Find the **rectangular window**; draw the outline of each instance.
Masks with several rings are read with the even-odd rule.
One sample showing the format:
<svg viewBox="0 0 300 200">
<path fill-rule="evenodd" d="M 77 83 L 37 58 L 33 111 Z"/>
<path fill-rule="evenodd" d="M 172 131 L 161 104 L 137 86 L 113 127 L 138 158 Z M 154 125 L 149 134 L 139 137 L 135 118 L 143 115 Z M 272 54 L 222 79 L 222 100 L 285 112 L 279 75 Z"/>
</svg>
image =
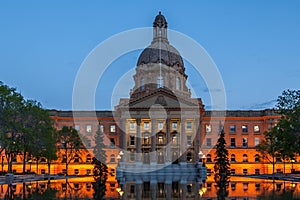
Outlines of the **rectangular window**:
<svg viewBox="0 0 300 200">
<path fill-rule="evenodd" d="M 102 133 L 104 132 L 104 125 L 99 125 L 99 128 Z"/>
<path fill-rule="evenodd" d="M 212 129 L 211 125 L 205 125 L 206 134 L 207 133 L 211 133 Z"/>
<path fill-rule="evenodd" d="M 91 141 L 92 140 L 88 139 L 86 141 L 86 146 L 87 148 L 91 148 Z"/>
<path fill-rule="evenodd" d="M 175 133 L 172 137 L 172 142 L 173 144 L 177 144 L 177 135 Z"/>
<path fill-rule="evenodd" d="M 86 125 L 86 133 L 91 133 L 92 131 L 92 126 L 90 125 Z"/>
<path fill-rule="evenodd" d="M 206 144 L 208 147 L 212 145 L 212 141 L 211 138 L 207 138 L 206 140 Z"/>
<path fill-rule="evenodd" d="M 231 189 L 233 192 L 236 188 L 236 184 L 237 183 L 233 182 L 231 184 Z"/>
<path fill-rule="evenodd" d="M 260 169 L 255 169 L 255 174 L 258 175 L 260 174 Z"/>
<path fill-rule="evenodd" d="M 236 138 L 231 138 L 230 141 L 230 145 L 231 147 L 235 147 L 236 146 L 235 139 Z"/>
<path fill-rule="evenodd" d="M 130 136 L 130 145 L 135 145 L 135 136 Z"/>
<path fill-rule="evenodd" d="M 257 125 L 254 126 L 254 131 L 255 133 L 259 133 L 260 131 L 260 127 Z"/>
<path fill-rule="evenodd" d="M 260 139 L 259 138 L 255 138 L 254 140 L 254 144 L 255 146 L 259 145 L 260 141 Z"/>
<path fill-rule="evenodd" d="M 74 172 L 74 174 L 78 175 L 79 173 L 79 169 L 75 169 Z"/>
<path fill-rule="evenodd" d="M 164 144 L 163 136 L 161 135 L 159 135 L 158 138 L 158 143 L 160 144 Z"/>
<path fill-rule="evenodd" d="M 235 169 L 230 169 L 230 172 L 233 176 L 235 173 Z"/>
<path fill-rule="evenodd" d="M 115 147 L 115 139 L 114 138 L 110 138 L 110 145 L 111 147 Z"/>
<path fill-rule="evenodd" d="M 236 126 L 235 125 L 231 125 L 230 127 L 230 131 L 231 133 L 235 133 L 236 131 Z"/>
<path fill-rule="evenodd" d="M 243 138 L 243 145 L 242 143 L 243 147 L 248 147 L 248 138 Z"/>
<path fill-rule="evenodd" d="M 150 144 L 150 139 L 148 135 L 147 134 L 144 138 L 144 144 Z"/>
<path fill-rule="evenodd" d="M 242 131 L 243 133 L 247 133 L 248 131 L 248 126 L 246 125 L 242 125 Z"/>
<path fill-rule="evenodd" d="M 80 126 L 79 125 L 75 125 L 74 128 L 75 130 L 79 131 L 80 130 Z"/>
<path fill-rule="evenodd" d="M 91 174 L 91 169 L 86 169 L 86 174 L 89 175 Z"/>
<path fill-rule="evenodd" d="M 116 126 L 114 125 L 110 125 L 110 131 L 111 133 L 115 133 L 116 131 Z"/>
<path fill-rule="evenodd" d="M 187 123 L 186 121 L 186 129 L 190 129 L 188 130 L 192 129 L 192 122 L 188 121 Z"/>
<path fill-rule="evenodd" d="M 163 122 L 158 122 L 158 130 L 162 130 L 163 128 Z"/>
<path fill-rule="evenodd" d="M 190 146 L 192 145 L 192 136 L 188 135 L 187 138 L 187 145 Z"/>
<path fill-rule="evenodd" d="M 248 172 L 248 170 L 247 169 L 243 169 L 243 173 L 245 176 Z"/>
<path fill-rule="evenodd" d="M 177 129 L 177 122 L 172 122 L 172 129 Z"/>
<path fill-rule="evenodd" d="M 144 129 L 148 130 L 149 128 L 149 122 L 144 122 Z"/>
<path fill-rule="evenodd" d="M 135 128 L 135 122 L 131 121 L 130 122 L 130 130 L 134 130 Z"/>
</svg>

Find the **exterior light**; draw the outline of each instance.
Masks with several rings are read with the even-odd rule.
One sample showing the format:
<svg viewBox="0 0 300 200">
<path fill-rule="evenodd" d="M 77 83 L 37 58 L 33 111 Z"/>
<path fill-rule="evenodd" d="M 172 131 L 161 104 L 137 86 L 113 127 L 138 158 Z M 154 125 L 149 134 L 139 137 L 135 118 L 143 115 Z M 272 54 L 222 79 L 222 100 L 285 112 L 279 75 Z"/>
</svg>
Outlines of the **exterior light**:
<svg viewBox="0 0 300 200">
<path fill-rule="evenodd" d="M 117 160 L 121 160 L 121 158 L 120 153 L 117 157 Z"/>
<path fill-rule="evenodd" d="M 125 155 L 124 154 L 123 151 L 120 151 L 119 154 L 121 156 Z"/>
<path fill-rule="evenodd" d="M 117 189 L 116 187 L 116 190 L 119 194 L 121 190 L 121 189 L 119 186 Z"/>
<path fill-rule="evenodd" d="M 122 191 L 119 192 L 120 196 L 123 196 L 124 192 L 125 191 L 120 190 Z"/>
</svg>

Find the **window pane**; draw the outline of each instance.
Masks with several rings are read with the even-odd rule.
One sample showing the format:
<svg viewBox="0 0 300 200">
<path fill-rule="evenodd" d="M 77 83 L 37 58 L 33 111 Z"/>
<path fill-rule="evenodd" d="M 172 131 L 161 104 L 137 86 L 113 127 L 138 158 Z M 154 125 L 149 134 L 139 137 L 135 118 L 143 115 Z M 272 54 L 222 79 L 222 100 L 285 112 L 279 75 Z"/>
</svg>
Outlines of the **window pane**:
<svg viewBox="0 0 300 200">
<path fill-rule="evenodd" d="M 243 125 L 242 128 L 242 132 L 248 132 L 248 126 L 247 125 Z"/>
<path fill-rule="evenodd" d="M 144 122 L 144 129 L 149 129 L 149 122 Z"/>
<path fill-rule="evenodd" d="M 177 122 L 172 122 L 172 127 L 173 129 L 177 129 Z"/>
<path fill-rule="evenodd" d="M 257 125 L 255 125 L 254 128 L 254 132 L 256 133 L 260 132 L 260 127 Z"/>
<path fill-rule="evenodd" d="M 115 125 L 111 125 L 110 128 L 110 132 L 115 132 L 116 130 L 116 126 Z"/>
<path fill-rule="evenodd" d="M 132 120 L 130 123 L 130 130 L 134 130 L 135 128 L 135 124 Z"/>
<path fill-rule="evenodd" d="M 86 127 L 86 131 L 87 133 L 91 133 L 92 131 L 92 126 L 91 125 L 87 125 Z"/>
<path fill-rule="evenodd" d="M 206 125 L 205 129 L 206 131 L 206 133 L 210 133 L 212 130 L 211 125 Z"/>
<path fill-rule="evenodd" d="M 230 128 L 230 132 L 233 132 L 231 133 L 236 132 L 236 128 L 235 125 L 231 125 Z"/>
<path fill-rule="evenodd" d="M 192 129 L 192 122 L 187 122 L 186 125 L 186 129 Z"/>
</svg>

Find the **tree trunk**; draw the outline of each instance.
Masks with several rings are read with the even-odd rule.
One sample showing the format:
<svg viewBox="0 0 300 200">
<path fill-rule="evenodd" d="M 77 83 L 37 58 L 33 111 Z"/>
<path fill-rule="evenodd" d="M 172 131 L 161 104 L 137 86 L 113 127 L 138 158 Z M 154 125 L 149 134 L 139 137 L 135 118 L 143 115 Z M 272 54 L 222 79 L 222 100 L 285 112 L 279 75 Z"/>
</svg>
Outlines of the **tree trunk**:
<svg viewBox="0 0 300 200">
<path fill-rule="evenodd" d="M 51 161 L 48 161 L 48 174 L 50 175 L 51 170 L 50 166 L 51 168 Z"/>
<path fill-rule="evenodd" d="M 275 165 L 275 158 L 273 155 L 272 168 L 272 177 L 274 183 L 275 181 L 274 177 Z"/>
<path fill-rule="evenodd" d="M 36 174 L 38 174 L 38 159 L 37 157 L 36 164 Z"/>
</svg>

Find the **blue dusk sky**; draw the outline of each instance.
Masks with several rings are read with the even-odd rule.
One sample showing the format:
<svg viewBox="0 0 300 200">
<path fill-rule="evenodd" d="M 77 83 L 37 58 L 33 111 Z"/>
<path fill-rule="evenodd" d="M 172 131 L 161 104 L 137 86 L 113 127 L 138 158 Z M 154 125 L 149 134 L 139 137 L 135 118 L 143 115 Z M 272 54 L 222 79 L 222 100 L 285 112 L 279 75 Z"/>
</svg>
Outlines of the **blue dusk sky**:
<svg viewBox="0 0 300 200">
<path fill-rule="evenodd" d="M 49 109 L 72 110 L 72 95 L 74 82 L 78 71 L 83 61 L 95 47 L 108 38 L 123 31 L 132 29 L 152 26 L 155 17 L 161 10 L 168 22 L 168 28 L 178 31 L 192 38 L 206 50 L 217 66 L 223 79 L 227 98 L 227 109 L 264 109 L 274 107 L 276 98 L 286 89 L 300 89 L 300 1 L 295 0 L 285 1 L 270 0 L 220 1 L 132 1 L 61 1 L 57 0 L 47 1 L 1 1 L 0 6 L 0 80 L 6 84 L 17 89 L 25 98 L 34 99 L 42 103 L 43 107 Z M 134 68 L 141 50 L 123 55 L 112 63 L 106 75 L 99 83 L 95 98 L 97 110 L 111 110 L 117 101 L 115 96 L 113 101 L 113 89 L 121 76 Z M 201 77 L 197 76 L 193 67 L 185 61 L 186 72 L 190 85 L 194 91 L 193 97 L 202 98 L 207 109 L 211 108 L 209 91 Z M 117 98 L 129 96 L 129 91 L 132 85 L 124 85 L 122 94 L 117 94 Z"/>
</svg>

